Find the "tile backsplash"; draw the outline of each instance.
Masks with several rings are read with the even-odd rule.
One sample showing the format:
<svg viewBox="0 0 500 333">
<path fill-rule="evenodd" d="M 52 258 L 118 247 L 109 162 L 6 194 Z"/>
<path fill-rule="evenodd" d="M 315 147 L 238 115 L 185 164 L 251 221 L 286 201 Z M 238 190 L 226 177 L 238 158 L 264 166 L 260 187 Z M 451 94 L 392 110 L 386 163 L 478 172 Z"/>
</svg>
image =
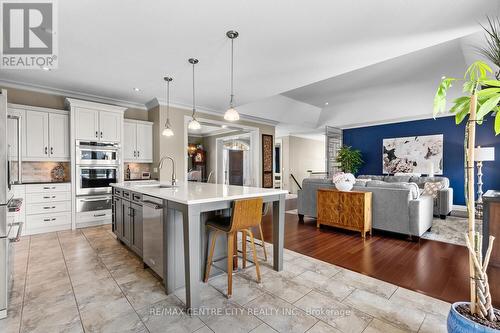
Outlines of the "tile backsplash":
<svg viewBox="0 0 500 333">
<path fill-rule="evenodd" d="M 151 170 L 151 164 L 147 163 L 125 163 L 124 166 L 124 174 L 125 180 L 132 179 L 141 179 L 142 177 L 142 172 L 150 172 Z M 127 167 L 131 168 L 130 169 L 130 178 L 127 177 Z"/>
<path fill-rule="evenodd" d="M 52 182 L 57 181 L 68 182 L 71 180 L 70 163 L 68 162 L 22 162 L 22 180 L 24 183 L 33 182 Z M 17 171 L 17 165 L 13 165 L 13 169 L 14 175 Z"/>
</svg>

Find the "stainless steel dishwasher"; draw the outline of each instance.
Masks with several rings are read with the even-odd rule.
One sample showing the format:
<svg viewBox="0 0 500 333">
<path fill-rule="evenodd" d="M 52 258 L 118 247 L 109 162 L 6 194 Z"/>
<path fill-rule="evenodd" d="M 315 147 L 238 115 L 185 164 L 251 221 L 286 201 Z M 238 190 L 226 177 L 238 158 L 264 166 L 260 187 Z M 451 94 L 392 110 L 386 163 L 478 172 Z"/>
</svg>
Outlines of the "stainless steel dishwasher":
<svg viewBox="0 0 500 333">
<path fill-rule="evenodd" d="M 154 197 L 143 195 L 142 204 L 143 202 L 143 262 L 159 276 L 163 279 L 163 200 Z"/>
</svg>

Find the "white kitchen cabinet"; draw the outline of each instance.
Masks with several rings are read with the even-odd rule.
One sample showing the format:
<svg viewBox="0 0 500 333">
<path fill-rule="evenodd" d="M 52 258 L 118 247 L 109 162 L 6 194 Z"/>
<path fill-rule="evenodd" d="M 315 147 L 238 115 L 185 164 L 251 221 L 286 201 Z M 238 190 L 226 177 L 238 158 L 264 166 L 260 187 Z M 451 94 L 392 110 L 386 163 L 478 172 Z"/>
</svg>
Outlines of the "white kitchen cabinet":
<svg viewBox="0 0 500 333">
<path fill-rule="evenodd" d="M 45 160 L 50 158 L 49 151 L 49 114 L 46 112 L 30 111 L 26 111 L 25 127 L 26 139 L 26 151 L 23 160 L 40 161 Z"/>
<path fill-rule="evenodd" d="M 18 125 L 17 120 L 9 118 L 7 124 L 8 124 L 7 129 L 8 136 L 7 137 L 9 150 L 9 160 L 18 160 L 18 150 L 17 143 L 18 145 L 17 128 Z M 17 108 L 13 108 L 9 107 L 8 110 L 8 115 L 16 116 L 19 117 L 19 121 L 21 125 L 21 136 L 22 156 L 24 156 L 26 147 L 25 142 L 24 130 L 25 124 L 25 110 Z"/>
<path fill-rule="evenodd" d="M 69 114 L 63 114 L 49 113 L 49 140 L 50 146 L 49 153 L 51 159 L 62 160 L 70 160 L 70 144 L 69 139 L 70 135 L 69 130 Z"/>
<path fill-rule="evenodd" d="M 153 124 L 137 123 L 136 139 L 136 143 L 137 155 L 139 161 L 152 163 L 153 159 Z"/>
<path fill-rule="evenodd" d="M 99 111 L 99 123 L 100 137 L 101 141 L 117 142 L 121 141 L 121 129 L 122 125 L 123 115 L 115 112 Z"/>
<path fill-rule="evenodd" d="M 100 138 L 99 127 L 99 111 L 97 110 L 82 108 L 78 108 L 78 112 L 75 114 L 76 120 L 75 122 L 76 126 L 76 139 L 96 141 Z"/>
<path fill-rule="evenodd" d="M 125 120 L 124 125 L 123 149 L 124 160 L 125 162 L 132 161 L 136 160 L 136 127 L 137 129 L 136 123 L 131 121 Z"/>
<path fill-rule="evenodd" d="M 81 140 L 98 141 L 121 142 L 121 131 L 123 114 L 110 111 L 104 111 L 96 109 L 91 109 L 80 107 L 75 109 L 75 119 L 76 133 L 75 138 Z"/>
<path fill-rule="evenodd" d="M 153 159 L 153 123 L 144 121 L 132 120 L 126 119 L 124 125 L 124 138 L 123 143 L 124 157 L 124 161 L 127 162 L 152 163 Z"/>
<path fill-rule="evenodd" d="M 25 147 L 23 150 L 23 161 L 69 161 L 70 157 L 69 128 L 69 116 L 66 111 L 56 110 L 52 111 L 30 110 L 25 110 L 24 131 Z"/>
</svg>

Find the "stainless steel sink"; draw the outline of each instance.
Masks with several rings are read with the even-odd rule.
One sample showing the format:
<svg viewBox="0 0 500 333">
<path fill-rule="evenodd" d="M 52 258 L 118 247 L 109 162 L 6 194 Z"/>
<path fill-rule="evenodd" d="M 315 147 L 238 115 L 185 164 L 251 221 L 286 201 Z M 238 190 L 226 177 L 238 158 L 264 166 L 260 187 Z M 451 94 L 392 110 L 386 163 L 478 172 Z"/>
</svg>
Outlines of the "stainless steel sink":
<svg viewBox="0 0 500 333">
<path fill-rule="evenodd" d="M 160 188 L 173 188 L 176 186 L 164 184 L 142 184 L 140 185 L 135 185 L 138 187 L 143 187 Z"/>
</svg>

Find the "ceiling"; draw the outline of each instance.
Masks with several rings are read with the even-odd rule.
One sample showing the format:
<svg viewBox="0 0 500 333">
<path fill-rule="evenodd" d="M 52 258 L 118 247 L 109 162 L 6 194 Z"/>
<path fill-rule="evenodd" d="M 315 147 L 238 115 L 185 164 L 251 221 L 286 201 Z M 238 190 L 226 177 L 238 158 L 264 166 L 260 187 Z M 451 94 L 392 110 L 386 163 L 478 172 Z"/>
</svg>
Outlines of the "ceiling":
<svg viewBox="0 0 500 333">
<path fill-rule="evenodd" d="M 140 2 L 136 0 L 97 1 L 59 0 L 59 69 L 51 71 L 15 70 L 0 70 L 0 85 L 19 85 L 33 88 L 54 90 L 63 94 L 73 93 L 141 106 L 156 97 L 162 102 L 165 94 L 163 76 L 167 74 L 174 78 L 171 87 L 171 99 L 177 106 L 191 106 L 192 70 L 186 59 L 196 56 L 200 61 L 196 68 L 196 97 L 199 108 L 223 113 L 227 107 L 229 94 L 229 68 L 230 42 L 225 36 L 226 30 L 235 29 L 241 33 L 235 43 L 235 86 L 236 102 L 242 114 L 274 120 L 286 127 L 313 130 L 323 125 L 325 103 L 341 92 L 355 87 L 366 76 L 357 73 L 348 83 L 345 74 L 470 35 L 480 30 L 478 22 L 483 20 L 486 14 L 498 13 L 499 0 L 436 0 L 406 1 L 398 0 L 320 1 L 276 0 L 232 1 L 228 0 L 208 1 L 201 0 Z M 407 76 L 420 72 L 417 63 L 392 75 Z M 386 79 L 382 72 L 370 71 L 370 82 L 364 86 L 380 84 L 379 77 Z M 142 90 L 135 93 L 134 86 Z"/>
</svg>

